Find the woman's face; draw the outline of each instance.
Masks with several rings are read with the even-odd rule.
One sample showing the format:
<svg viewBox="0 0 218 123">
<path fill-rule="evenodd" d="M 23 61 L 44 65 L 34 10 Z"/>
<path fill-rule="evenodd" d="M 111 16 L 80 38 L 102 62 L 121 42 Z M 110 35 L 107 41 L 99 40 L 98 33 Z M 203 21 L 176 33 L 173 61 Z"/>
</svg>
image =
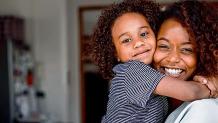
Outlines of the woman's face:
<svg viewBox="0 0 218 123">
<path fill-rule="evenodd" d="M 146 63 L 144 64 L 149 64 L 152 62 L 154 53 L 156 48 L 156 41 L 155 36 L 150 26 L 145 17 L 137 13 L 127 13 L 125 14 L 124 14 L 118 18 L 116 20 L 111 30 L 112 30 L 112 34 L 113 42 L 115 46 L 118 59 L 123 62 L 125 62 L 131 60 L 136 60 Z"/>
<path fill-rule="evenodd" d="M 192 75 L 196 68 L 197 63 L 196 46 L 195 42 L 191 40 L 190 36 L 187 31 L 179 22 L 174 19 L 168 19 L 162 24 L 157 37 L 157 47 L 154 56 L 154 64 L 156 68 L 160 71 L 165 73 L 165 74 L 182 80 L 186 80 Z"/>
</svg>

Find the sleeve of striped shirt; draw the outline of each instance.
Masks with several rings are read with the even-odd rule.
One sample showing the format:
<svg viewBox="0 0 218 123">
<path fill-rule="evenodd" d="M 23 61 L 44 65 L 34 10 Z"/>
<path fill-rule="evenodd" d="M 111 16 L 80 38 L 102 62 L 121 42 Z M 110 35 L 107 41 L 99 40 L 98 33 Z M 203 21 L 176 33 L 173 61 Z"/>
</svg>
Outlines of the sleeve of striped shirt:
<svg viewBox="0 0 218 123">
<path fill-rule="evenodd" d="M 152 68 L 148 65 L 145 64 L 141 62 L 135 61 L 131 61 L 133 62 L 129 62 L 129 66 L 125 74 L 125 80 L 126 92 L 128 100 L 132 103 L 138 105 L 142 107 L 146 107 L 146 104 L 147 102 L 150 98 L 152 93 L 160 81 L 164 76 L 163 74 Z"/>
</svg>

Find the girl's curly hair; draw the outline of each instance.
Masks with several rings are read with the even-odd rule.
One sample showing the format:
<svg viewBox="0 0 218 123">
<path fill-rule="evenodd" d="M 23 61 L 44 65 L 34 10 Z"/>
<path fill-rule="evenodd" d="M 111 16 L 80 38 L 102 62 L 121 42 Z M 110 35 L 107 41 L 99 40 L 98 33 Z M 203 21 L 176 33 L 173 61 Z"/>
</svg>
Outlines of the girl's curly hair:
<svg viewBox="0 0 218 123">
<path fill-rule="evenodd" d="M 130 12 L 138 13 L 144 16 L 150 25 L 155 34 L 157 31 L 157 25 L 158 17 L 160 14 L 159 5 L 152 1 L 148 0 L 124 0 L 123 2 L 119 3 L 115 3 L 111 5 L 104 10 L 102 12 L 98 20 L 97 24 L 95 28 L 90 42 L 93 49 L 94 49 L 92 53 L 92 57 L 94 61 L 99 67 L 99 69 L 105 79 L 111 79 L 113 76 L 112 68 L 118 63 L 117 58 L 115 55 L 116 51 L 115 47 L 112 41 L 112 38 L 111 29 L 116 19 L 126 13 L 132 13 Z"/>
<path fill-rule="evenodd" d="M 218 24 L 217 26 L 218 21 L 218 17 L 216 9 L 211 6 L 207 3 L 194 0 L 190 1 L 191 0 L 184 0 L 173 4 L 167 8 L 167 10 L 163 12 L 163 17 L 161 20 L 163 21 L 170 18 L 174 18 L 180 22 L 187 30 L 191 37 L 192 38 L 190 39 L 195 41 L 197 46 L 197 68 L 195 72 L 195 74 L 197 74 L 210 77 L 211 76 L 217 76 L 218 74 Z M 159 27 L 161 24 L 160 22 Z"/>
</svg>

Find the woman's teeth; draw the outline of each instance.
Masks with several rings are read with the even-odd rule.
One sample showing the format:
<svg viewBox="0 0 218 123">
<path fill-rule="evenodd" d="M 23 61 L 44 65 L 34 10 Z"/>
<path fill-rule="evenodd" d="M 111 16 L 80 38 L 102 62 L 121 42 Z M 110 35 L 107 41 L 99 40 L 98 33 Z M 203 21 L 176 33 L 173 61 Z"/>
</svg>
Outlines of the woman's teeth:
<svg viewBox="0 0 218 123">
<path fill-rule="evenodd" d="M 183 71 L 180 69 L 175 69 L 165 68 L 165 71 L 169 74 L 173 75 L 177 75 L 181 73 Z"/>
</svg>

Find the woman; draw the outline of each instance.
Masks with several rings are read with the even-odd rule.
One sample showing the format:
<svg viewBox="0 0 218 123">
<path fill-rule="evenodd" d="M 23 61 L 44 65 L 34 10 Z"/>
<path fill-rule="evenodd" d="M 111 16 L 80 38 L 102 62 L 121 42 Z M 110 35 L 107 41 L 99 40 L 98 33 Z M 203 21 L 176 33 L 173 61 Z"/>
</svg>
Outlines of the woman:
<svg viewBox="0 0 218 123">
<path fill-rule="evenodd" d="M 218 32 L 217 24 L 218 20 L 215 11 L 205 3 L 196 1 L 183 1 L 174 4 L 171 6 L 164 12 L 163 21 L 158 34 L 157 39 L 157 47 L 156 52 L 154 56 L 154 64 L 157 69 L 165 73 L 170 76 L 178 78 L 184 80 L 189 80 L 193 78 L 193 75 L 199 75 L 204 76 L 209 78 L 209 80 L 213 79 L 214 84 L 217 88 L 217 83 L 214 81 L 218 74 Z M 215 116 L 211 116 L 218 113 L 218 101 L 215 99 L 204 99 L 206 100 L 201 100 L 190 103 L 185 103 L 176 110 L 168 117 L 166 121 L 167 123 L 176 122 L 218 122 L 218 118 Z M 207 110 L 213 110 L 213 114 L 208 114 Z M 175 106 L 170 110 L 172 111 Z"/>
</svg>

